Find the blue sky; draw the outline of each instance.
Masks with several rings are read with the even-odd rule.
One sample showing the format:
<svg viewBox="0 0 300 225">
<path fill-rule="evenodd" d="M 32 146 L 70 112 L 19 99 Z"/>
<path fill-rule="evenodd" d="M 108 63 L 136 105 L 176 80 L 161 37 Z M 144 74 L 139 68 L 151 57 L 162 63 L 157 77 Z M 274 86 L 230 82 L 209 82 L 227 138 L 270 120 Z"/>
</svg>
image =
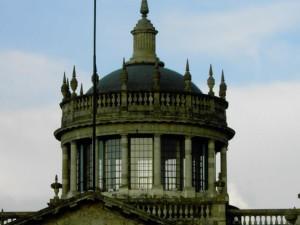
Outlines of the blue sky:
<svg viewBox="0 0 300 225">
<path fill-rule="evenodd" d="M 296 195 L 300 190 L 300 183 L 297 172 L 300 154 L 299 134 L 300 114 L 300 102 L 296 99 L 300 94 L 300 13 L 300 0 L 229 0 L 207 1 L 197 0 L 183 1 L 169 0 L 159 1 L 149 0 L 150 10 L 149 17 L 159 32 L 157 39 L 157 54 L 167 67 L 180 72 L 184 72 L 186 58 L 189 58 L 193 80 L 205 93 L 209 64 L 213 64 L 217 83 L 220 79 L 221 69 L 225 70 L 230 106 L 228 113 L 229 124 L 238 132 L 231 144 L 229 155 L 229 169 L 230 189 L 235 203 L 243 207 L 291 207 L 299 205 Z M 82 0 L 0 0 L 0 179 L 0 208 L 21 210 L 41 208 L 52 194 L 49 185 L 56 173 L 60 174 L 60 146 L 53 136 L 53 131 L 59 127 L 60 119 L 59 103 L 61 99 L 60 88 L 64 70 L 70 78 L 73 65 L 77 67 L 79 81 L 83 82 L 85 91 L 91 85 L 90 78 L 92 67 L 92 1 Z M 132 53 L 132 37 L 130 33 L 139 18 L 139 0 L 124 0 L 120 1 L 98 0 L 98 68 L 101 76 L 120 67 L 123 57 L 130 58 Z M 21 187 L 28 186 L 27 196 Z M 10 171 L 9 175 L 1 171 Z"/>
<path fill-rule="evenodd" d="M 298 80 L 297 71 L 300 49 L 299 39 L 300 33 L 299 23 L 300 17 L 296 12 L 300 7 L 299 1 L 236 1 L 232 0 L 222 1 L 178 1 L 165 0 L 151 5 L 150 17 L 156 27 L 160 32 L 157 39 L 159 56 L 166 62 L 168 67 L 183 71 L 185 58 L 190 58 L 192 70 L 194 70 L 196 79 L 199 83 L 205 81 L 208 66 L 211 62 L 215 67 L 218 74 L 223 67 L 231 84 L 236 85 L 246 85 L 250 83 L 292 80 Z M 59 1 L 15 0 L 11 1 L 3 0 L 0 4 L 0 18 L 2 22 L 0 32 L 0 50 L 6 50 L 15 49 L 45 55 L 53 58 L 67 60 L 72 64 L 76 64 L 78 68 L 86 72 L 91 70 L 92 1 L 73 0 Z M 118 5 L 113 1 L 103 0 L 98 2 L 98 61 L 100 72 L 103 75 L 119 66 L 123 57 L 129 58 L 131 54 L 131 36 L 130 32 L 139 16 L 137 12 L 137 1 L 118 1 Z M 195 37 L 195 42 L 188 42 L 188 38 Z M 221 36 L 232 38 L 231 42 Z M 178 49 L 173 47 L 180 45 Z M 169 41 L 171 37 L 174 41 Z"/>
</svg>

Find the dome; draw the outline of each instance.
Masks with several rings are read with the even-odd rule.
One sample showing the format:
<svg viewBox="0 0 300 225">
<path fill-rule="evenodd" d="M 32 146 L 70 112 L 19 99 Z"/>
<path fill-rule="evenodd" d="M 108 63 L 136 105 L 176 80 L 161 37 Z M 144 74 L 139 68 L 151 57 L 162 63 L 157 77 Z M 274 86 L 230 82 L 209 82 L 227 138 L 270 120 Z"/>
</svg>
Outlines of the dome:
<svg viewBox="0 0 300 225">
<path fill-rule="evenodd" d="M 91 190 L 99 190 L 106 197 L 127 200 L 132 204 L 143 203 L 143 207 L 156 211 L 154 205 L 161 204 L 161 199 L 172 204 L 178 200 L 178 211 L 170 213 L 179 218 L 182 198 L 186 198 L 190 208 L 191 200 L 210 202 L 215 198 L 218 202 L 223 201 L 227 204 L 226 179 L 226 154 L 228 142 L 234 135 L 234 131 L 227 126 L 226 112 L 228 105 L 226 98 L 226 86 L 223 73 L 219 93 L 219 97 L 215 96 L 214 88 L 215 84 L 212 67 L 210 68 L 208 83 L 209 91 L 206 95 L 193 83 L 188 60 L 184 72 L 180 73 L 167 69 L 156 53 L 156 43 L 155 38 L 158 32 L 147 18 L 148 10 L 147 0 L 142 0 L 141 11 L 142 17 L 131 33 L 133 34 L 133 56 L 127 61 L 123 60 L 122 67 L 102 77 L 99 83 L 95 63 L 92 79 L 98 86 L 90 88 L 85 95 L 81 88 L 79 96 L 76 92 L 77 82 L 75 68 L 70 83 L 64 75 L 63 84 L 61 88 L 63 99 L 60 105 L 63 113 L 60 127 L 55 133 L 56 138 L 61 141 L 63 150 L 63 198 L 69 198 Z M 216 180 L 216 155 L 220 151 L 222 161 L 219 180 Z M 200 209 L 198 204 L 196 210 L 205 210 L 215 205 L 206 205 Z M 165 209 L 170 210 L 161 205 L 157 212 Z"/>
<path fill-rule="evenodd" d="M 128 91 L 153 91 L 153 83 L 154 65 L 140 64 L 134 64 L 126 67 L 128 74 Z M 184 79 L 183 75 L 169 69 L 160 66 L 160 90 L 164 92 L 184 92 Z M 121 91 L 121 82 L 120 77 L 122 72 L 122 68 L 112 72 L 102 78 L 99 83 L 98 88 L 99 93 L 114 92 Z M 192 93 L 201 93 L 200 89 L 194 84 L 192 84 Z M 91 87 L 86 94 L 93 94 L 93 89 Z"/>
</svg>

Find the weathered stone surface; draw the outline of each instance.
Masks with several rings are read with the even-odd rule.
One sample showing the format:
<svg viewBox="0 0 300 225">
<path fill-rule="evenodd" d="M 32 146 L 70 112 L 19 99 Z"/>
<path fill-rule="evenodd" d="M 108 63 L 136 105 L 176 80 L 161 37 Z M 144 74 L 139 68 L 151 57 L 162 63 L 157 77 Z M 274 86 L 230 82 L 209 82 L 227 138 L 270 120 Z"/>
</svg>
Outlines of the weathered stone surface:
<svg viewBox="0 0 300 225">
<path fill-rule="evenodd" d="M 89 203 L 91 204 L 86 204 L 79 207 L 74 210 L 67 211 L 61 214 L 52 217 L 45 220 L 46 221 L 35 223 L 42 225 L 71 225 L 69 224 L 76 225 L 97 225 L 101 224 L 106 225 L 138 225 L 142 223 L 135 219 L 125 217 L 116 211 L 110 210 L 100 203 Z"/>
</svg>

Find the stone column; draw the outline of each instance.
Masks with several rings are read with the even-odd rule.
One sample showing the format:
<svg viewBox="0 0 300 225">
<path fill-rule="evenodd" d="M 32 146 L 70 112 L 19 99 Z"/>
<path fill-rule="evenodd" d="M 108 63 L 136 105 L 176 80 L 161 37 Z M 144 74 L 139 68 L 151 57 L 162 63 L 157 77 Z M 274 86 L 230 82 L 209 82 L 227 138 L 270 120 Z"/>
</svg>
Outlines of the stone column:
<svg viewBox="0 0 300 225">
<path fill-rule="evenodd" d="M 185 139 L 185 171 L 184 178 L 185 184 L 184 188 L 191 188 L 192 186 L 192 142 L 190 137 L 186 136 Z"/>
<path fill-rule="evenodd" d="M 211 139 L 208 142 L 208 192 L 210 196 L 214 196 L 216 192 L 215 184 L 216 180 L 216 160 L 215 141 Z"/>
<path fill-rule="evenodd" d="M 77 194 L 77 149 L 77 143 L 74 141 L 72 141 L 71 144 L 71 155 L 70 178 L 70 195 L 73 196 Z"/>
<path fill-rule="evenodd" d="M 121 185 L 120 189 L 124 190 L 122 191 L 127 191 L 128 189 L 128 177 L 129 179 L 128 171 L 129 167 L 128 165 L 129 161 L 128 156 L 129 152 L 128 151 L 128 136 L 127 134 L 123 134 L 121 137 L 121 158 L 122 156 L 121 163 Z"/>
<path fill-rule="evenodd" d="M 99 178 L 100 175 L 99 172 L 100 167 L 99 162 L 99 142 L 97 138 L 96 137 L 95 143 L 96 141 L 95 146 L 95 158 L 96 156 L 95 165 L 95 182 L 96 190 L 100 190 L 100 186 L 99 183 L 100 185 Z"/>
<path fill-rule="evenodd" d="M 225 183 L 224 190 L 225 195 L 227 192 L 227 146 L 223 146 L 225 147 L 222 147 L 221 152 L 221 157 L 220 161 L 221 165 L 221 169 L 222 181 L 226 182 Z"/>
<path fill-rule="evenodd" d="M 192 185 L 192 142 L 191 137 L 187 136 L 185 138 L 185 165 L 184 184 L 184 189 L 186 197 L 192 197 L 191 194 L 193 194 L 194 191 Z"/>
<path fill-rule="evenodd" d="M 153 164 L 153 188 L 154 192 L 157 192 L 162 191 L 163 189 L 161 182 L 161 135 L 157 134 L 155 134 L 154 137 L 154 145 Z M 155 193 L 157 194 L 159 193 Z"/>
<path fill-rule="evenodd" d="M 70 188 L 70 184 L 69 179 L 70 181 L 69 166 L 70 161 L 69 158 L 69 154 L 68 147 L 66 145 L 62 145 L 62 196 L 60 197 L 65 198 L 66 198 Z"/>
</svg>

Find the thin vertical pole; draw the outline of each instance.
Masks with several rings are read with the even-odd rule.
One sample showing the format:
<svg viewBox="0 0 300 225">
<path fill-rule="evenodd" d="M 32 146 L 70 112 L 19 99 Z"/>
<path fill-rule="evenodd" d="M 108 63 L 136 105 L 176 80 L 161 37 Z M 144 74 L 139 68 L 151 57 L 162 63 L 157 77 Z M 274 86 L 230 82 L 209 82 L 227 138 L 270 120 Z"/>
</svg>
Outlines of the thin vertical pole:
<svg viewBox="0 0 300 225">
<path fill-rule="evenodd" d="M 97 86 L 99 77 L 97 73 L 96 56 L 96 15 L 97 17 L 96 10 L 97 6 L 96 4 L 96 0 L 94 0 L 94 20 L 93 22 L 94 26 L 93 45 L 93 74 L 92 78 L 93 84 L 93 114 L 92 129 L 93 127 L 92 136 L 92 143 L 93 163 L 93 175 L 92 190 L 95 191 L 96 191 L 96 124 L 97 104 Z"/>
<path fill-rule="evenodd" d="M 96 0 L 94 0 L 94 30 L 93 45 L 93 74 L 97 74 L 96 58 L 96 31 L 97 19 L 96 21 L 97 16 L 97 12 L 96 7 L 97 9 L 97 4 Z"/>
</svg>

